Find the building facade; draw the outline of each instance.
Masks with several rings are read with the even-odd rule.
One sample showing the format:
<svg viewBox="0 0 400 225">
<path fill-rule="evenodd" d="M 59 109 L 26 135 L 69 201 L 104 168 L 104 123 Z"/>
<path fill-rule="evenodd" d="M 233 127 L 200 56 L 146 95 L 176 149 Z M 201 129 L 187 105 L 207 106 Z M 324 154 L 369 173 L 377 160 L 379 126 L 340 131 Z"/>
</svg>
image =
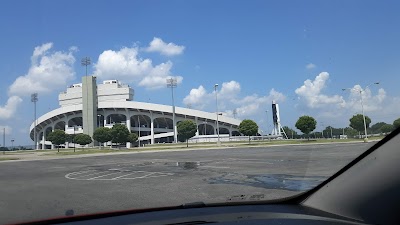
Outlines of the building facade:
<svg viewBox="0 0 400 225">
<path fill-rule="evenodd" d="M 34 129 L 36 129 L 37 139 L 36 148 L 41 149 L 55 148 L 50 141 L 45 140 L 48 134 L 56 129 L 64 130 L 68 134 L 75 134 L 84 133 L 92 136 L 95 129 L 99 127 L 107 127 L 112 128 L 114 124 L 125 124 L 130 132 L 136 132 L 139 136 L 141 143 L 151 144 L 158 143 L 168 143 L 174 141 L 174 128 L 180 121 L 187 120 L 191 120 L 195 122 L 198 128 L 194 140 L 198 141 L 211 140 L 217 136 L 217 114 L 187 108 L 175 107 L 176 124 L 173 124 L 172 110 L 172 106 L 133 101 L 134 91 L 130 86 L 123 84 L 116 80 L 107 80 L 98 85 L 94 76 L 84 76 L 81 83 L 71 85 L 67 90 L 59 94 L 59 100 L 60 108 L 51 111 L 39 117 L 36 122 L 36 128 L 33 122 L 30 128 L 30 136 L 33 141 Z M 239 136 L 238 127 L 241 121 L 236 119 L 224 116 L 219 116 L 219 132 L 222 141 L 232 136 Z M 72 147 L 73 143 L 66 142 L 65 146 Z M 127 147 L 132 146 L 128 142 Z"/>
</svg>

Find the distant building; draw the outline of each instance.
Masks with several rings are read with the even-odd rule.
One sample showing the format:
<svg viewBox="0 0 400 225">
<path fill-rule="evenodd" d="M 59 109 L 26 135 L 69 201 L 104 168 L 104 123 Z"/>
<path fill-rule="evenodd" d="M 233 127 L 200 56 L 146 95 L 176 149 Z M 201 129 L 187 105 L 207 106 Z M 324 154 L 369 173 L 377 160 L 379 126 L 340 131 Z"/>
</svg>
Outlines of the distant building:
<svg viewBox="0 0 400 225">
<path fill-rule="evenodd" d="M 101 84 L 97 84 L 95 76 L 84 76 L 81 83 L 74 84 L 68 87 L 67 90 L 59 94 L 59 100 L 60 108 L 56 109 L 45 114 L 38 118 L 36 124 L 37 142 L 36 144 L 37 148 L 46 149 L 55 147 L 50 142 L 46 140 L 46 136 L 52 131 L 59 128 L 69 134 L 73 134 L 84 133 L 92 136 L 94 131 L 98 127 L 111 127 L 115 124 L 126 124 L 129 131 L 139 133 L 141 143 L 151 144 L 169 142 L 173 142 L 173 131 L 172 106 L 133 101 L 134 97 L 134 91 L 129 85 L 123 84 L 117 80 L 106 80 Z M 194 121 L 197 125 L 196 140 L 202 141 L 200 137 L 211 137 L 216 136 L 216 113 L 212 113 L 186 108 L 176 107 L 176 123 L 188 119 Z M 226 136 L 239 136 L 238 127 L 241 121 L 236 119 L 224 116 L 219 116 L 219 124 L 220 134 Z M 34 122 L 30 127 L 30 138 L 34 140 L 33 134 Z M 71 147 L 72 143 L 66 143 L 66 146 Z M 127 143 L 127 147 L 130 147 L 130 143 Z"/>
</svg>

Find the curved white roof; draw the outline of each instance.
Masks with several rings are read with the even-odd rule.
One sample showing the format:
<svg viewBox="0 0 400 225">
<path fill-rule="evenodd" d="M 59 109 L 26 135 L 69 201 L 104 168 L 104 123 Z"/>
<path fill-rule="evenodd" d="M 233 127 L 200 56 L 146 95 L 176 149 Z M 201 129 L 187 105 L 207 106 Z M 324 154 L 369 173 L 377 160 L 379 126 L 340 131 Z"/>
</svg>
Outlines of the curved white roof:
<svg viewBox="0 0 400 225">
<path fill-rule="evenodd" d="M 165 105 L 149 103 L 132 101 L 120 102 L 108 102 L 98 102 L 98 109 L 107 109 L 111 108 L 118 109 L 133 109 L 141 111 L 151 111 L 163 113 L 172 113 L 172 107 L 168 105 Z M 75 114 L 82 110 L 82 104 L 76 104 L 78 105 L 73 105 L 61 107 L 57 109 L 51 111 L 41 116 L 37 120 L 37 125 L 42 125 L 40 124 L 45 123 L 53 118 L 60 118 L 66 115 Z M 216 114 L 187 108 L 175 107 L 175 112 L 177 116 L 182 115 L 197 117 L 203 119 L 212 120 L 216 120 Z M 236 119 L 224 116 L 219 116 L 218 118 L 221 123 L 225 123 L 238 126 L 241 121 Z M 30 132 L 34 131 L 33 130 L 34 124 L 33 122 L 30 127 Z"/>
</svg>

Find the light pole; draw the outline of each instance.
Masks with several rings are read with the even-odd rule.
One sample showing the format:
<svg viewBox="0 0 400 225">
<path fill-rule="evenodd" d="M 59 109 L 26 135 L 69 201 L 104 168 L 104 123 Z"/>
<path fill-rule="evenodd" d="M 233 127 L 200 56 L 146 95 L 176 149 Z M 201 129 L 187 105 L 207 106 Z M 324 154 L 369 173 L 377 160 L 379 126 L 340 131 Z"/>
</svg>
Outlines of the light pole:
<svg viewBox="0 0 400 225">
<path fill-rule="evenodd" d="M 269 128 L 269 123 L 268 110 L 266 110 L 266 114 L 267 124 L 267 130 L 268 130 L 269 130 L 270 126 Z M 268 132 L 269 132 L 269 131 L 266 131 Z"/>
<path fill-rule="evenodd" d="M 11 152 L 13 149 L 13 144 L 15 140 L 13 139 L 11 139 Z"/>
<path fill-rule="evenodd" d="M 37 142 L 36 127 L 37 123 L 36 125 L 36 103 L 38 100 L 38 93 L 34 93 L 32 94 L 31 95 L 31 102 L 35 103 L 34 104 L 34 127 L 33 132 L 34 130 L 34 149 L 37 149 Z"/>
<path fill-rule="evenodd" d="M 140 121 L 140 117 L 138 114 L 138 147 L 140 147 L 140 126 L 141 128 Z"/>
<path fill-rule="evenodd" d="M 172 103 L 173 119 L 173 125 L 174 139 L 174 143 L 177 143 L 177 136 L 175 120 L 175 112 L 174 97 L 174 93 L 173 89 L 177 87 L 177 79 L 175 78 L 169 78 L 166 80 L 167 86 L 167 88 L 171 88 L 172 99 Z"/>
<path fill-rule="evenodd" d="M 4 126 L 3 129 L 3 154 L 5 154 L 5 147 L 6 149 L 5 142 L 5 132 L 6 130 Z"/>
<path fill-rule="evenodd" d="M 90 57 L 84 57 L 86 58 L 82 58 L 81 61 L 81 65 L 86 67 L 86 73 L 85 73 L 87 77 L 87 71 L 88 65 L 92 64 L 91 63 L 91 61 Z"/>
<path fill-rule="evenodd" d="M 218 104 L 218 95 L 217 90 L 218 84 L 215 84 L 214 86 L 216 101 L 216 112 L 217 116 L 216 114 L 217 128 L 217 138 L 218 136 L 217 142 L 218 147 L 221 143 L 220 144 L 219 129 L 219 119 Z"/>
<path fill-rule="evenodd" d="M 342 89 L 342 91 L 349 90 L 354 90 L 358 91 L 360 95 L 360 99 L 362 110 L 363 119 L 364 127 L 365 136 L 364 138 L 364 142 L 368 142 L 367 132 L 366 119 L 365 120 L 364 106 L 362 92 L 363 92 L 362 88 L 358 89 L 354 88 L 346 88 Z M 379 85 L 379 82 L 374 82 L 376 83 L 372 83 L 366 86 L 365 88 L 366 90 L 369 86 L 374 84 Z"/>
</svg>

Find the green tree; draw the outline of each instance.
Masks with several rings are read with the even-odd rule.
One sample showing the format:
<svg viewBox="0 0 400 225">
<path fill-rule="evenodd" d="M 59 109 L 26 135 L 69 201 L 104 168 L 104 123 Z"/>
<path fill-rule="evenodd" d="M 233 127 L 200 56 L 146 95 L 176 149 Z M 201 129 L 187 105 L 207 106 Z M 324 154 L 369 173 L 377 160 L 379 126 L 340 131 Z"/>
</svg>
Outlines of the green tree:
<svg viewBox="0 0 400 225">
<path fill-rule="evenodd" d="M 302 132 L 308 136 L 308 140 L 309 138 L 309 133 L 315 130 L 317 124 L 316 120 L 312 117 L 310 116 L 306 116 L 300 116 L 295 125 L 297 129 L 298 129 Z"/>
<path fill-rule="evenodd" d="M 188 141 L 191 137 L 195 136 L 197 130 L 197 126 L 196 125 L 193 121 L 189 120 L 184 120 L 177 124 L 177 126 L 178 138 L 183 141 L 186 141 L 188 148 Z"/>
<path fill-rule="evenodd" d="M 373 133 L 382 133 L 382 129 L 381 131 L 382 126 L 387 125 L 387 123 L 383 122 L 380 122 L 376 123 L 370 127 L 370 132 Z"/>
<path fill-rule="evenodd" d="M 384 125 L 380 128 L 381 132 L 386 133 L 392 132 L 394 130 L 394 126 L 390 124 L 386 124 Z"/>
<path fill-rule="evenodd" d="M 49 141 L 53 144 L 57 146 L 58 151 L 59 153 L 59 145 L 64 144 L 66 142 L 67 138 L 67 134 L 62 130 L 56 129 L 48 134 L 46 138 Z"/>
<path fill-rule="evenodd" d="M 350 127 L 346 127 L 344 130 L 345 135 L 347 135 L 349 137 L 353 138 L 358 135 L 358 131 Z"/>
<path fill-rule="evenodd" d="M 101 143 L 105 143 L 112 140 L 111 131 L 108 127 L 100 127 L 96 129 L 93 134 L 93 139 Z"/>
<path fill-rule="evenodd" d="M 363 115 L 361 114 L 356 114 L 358 115 L 354 115 L 349 121 L 350 121 L 350 126 L 358 131 L 363 132 L 363 130 L 365 134 L 364 128 L 364 124 Z M 366 126 L 368 128 L 371 122 L 371 119 L 367 116 L 365 116 Z"/>
<path fill-rule="evenodd" d="M 77 134 L 67 134 L 66 139 L 67 142 L 69 142 L 73 143 L 74 141 L 74 139 Z"/>
<path fill-rule="evenodd" d="M 86 145 L 92 143 L 92 137 L 91 139 L 90 135 L 86 134 L 77 134 L 75 137 L 75 142 L 79 144 L 80 145 Z"/>
<path fill-rule="evenodd" d="M 343 134 L 343 129 L 345 128 L 335 128 L 331 126 L 327 126 L 322 132 L 323 133 L 323 137 L 327 137 L 331 138 L 338 137 Z"/>
<path fill-rule="evenodd" d="M 243 134 L 244 135 L 249 137 L 249 144 L 250 142 L 250 136 L 255 136 L 257 134 L 258 130 L 259 127 L 258 127 L 257 123 L 252 120 L 248 119 L 244 119 L 239 125 L 239 132 Z"/>
<path fill-rule="evenodd" d="M 396 129 L 400 127 L 400 118 L 399 118 L 397 119 L 393 122 L 393 125 L 395 129 Z"/>
<path fill-rule="evenodd" d="M 293 138 L 291 137 L 296 138 L 297 138 L 298 135 L 296 131 L 292 129 L 287 126 L 284 126 L 282 127 L 286 134 L 288 138 Z"/>
<path fill-rule="evenodd" d="M 121 124 L 115 124 L 111 129 L 111 131 L 110 131 L 112 139 L 111 138 L 112 143 L 120 144 L 125 143 L 128 141 L 128 137 L 130 133 L 128 129 L 125 125 Z"/>
<path fill-rule="evenodd" d="M 128 141 L 132 143 L 134 143 L 138 141 L 138 135 L 135 133 L 130 133 L 128 136 Z"/>
</svg>

